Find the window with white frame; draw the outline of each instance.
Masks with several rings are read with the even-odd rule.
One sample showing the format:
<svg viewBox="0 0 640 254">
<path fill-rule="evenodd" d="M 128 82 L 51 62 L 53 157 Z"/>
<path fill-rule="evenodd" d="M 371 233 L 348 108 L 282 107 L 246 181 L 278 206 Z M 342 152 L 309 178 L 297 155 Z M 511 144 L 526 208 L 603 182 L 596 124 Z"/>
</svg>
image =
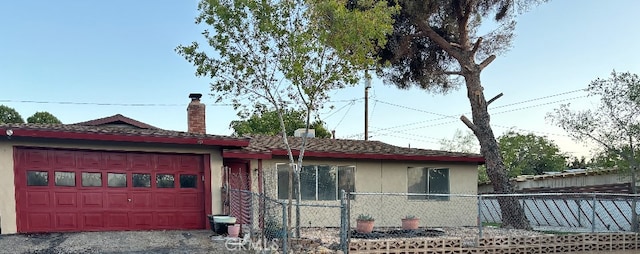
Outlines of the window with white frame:
<svg viewBox="0 0 640 254">
<path fill-rule="evenodd" d="M 305 165 L 300 172 L 300 192 L 302 200 L 340 200 L 339 193 L 343 189 L 347 192 L 351 192 L 355 191 L 355 183 L 354 179 L 355 171 L 355 166 L 309 165 Z M 287 199 L 289 192 L 289 164 L 277 164 L 278 178 L 278 199 Z"/>
<path fill-rule="evenodd" d="M 407 179 L 408 193 L 433 194 L 449 194 L 450 192 L 449 168 L 438 168 L 416 167 L 409 167 L 407 170 Z M 449 200 L 449 196 L 439 196 L 417 195 L 411 195 L 407 197 L 412 200 L 422 200 L 426 199 L 433 200 Z"/>
</svg>

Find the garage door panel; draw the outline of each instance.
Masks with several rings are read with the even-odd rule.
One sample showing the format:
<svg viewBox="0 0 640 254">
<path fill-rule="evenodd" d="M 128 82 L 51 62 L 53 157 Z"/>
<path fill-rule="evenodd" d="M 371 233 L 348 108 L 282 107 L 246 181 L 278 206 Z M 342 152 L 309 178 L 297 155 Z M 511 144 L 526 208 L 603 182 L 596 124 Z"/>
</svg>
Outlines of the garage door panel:
<svg viewBox="0 0 640 254">
<path fill-rule="evenodd" d="M 76 208 L 78 207 L 77 200 L 77 193 L 75 192 L 55 192 L 54 195 L 54 203 L 56 208 Z"/>
<path fill-rule="evenodd" d="M 26 204 L 27 208 L 31 209 L 48 208 L 50 207 L 50 192 L 48 191 L 28 191 L 26 197 Z"/>
<path fill-rule="evenodd" d="M 202 220 L 201 213 L 195 212 L 182 212 L 184 213 L 180 213 L 180 226 L 184 228 L 199 228 L 202 223 Z"/>
<path fill-rule="evenodd" d="M 200 165 L 201 161 L 201 157 L 197 156 L 180 156 L 178 160 L 178 169 L 184 171 L 191 171 L 198 172 L 200 171 L 198 170 L 202 168 Z"/>
<path fill-rule="evenodd" d="M 202 207 L 202 200 L 199 193 L 188 193 L 184 194 L 179 194 L 180 198 L 178 200 L 178 206 L 182 208 L 198 208 Z"/>
<path fill-rule="evenodd" d="M 104 214 L 101 212 L 96 212 L 94 213 L 90 212 L 86 212 L 82 214 L 82 224 L 83 228 L 88 229 L 97 229 L 104 228 Z"/>
<path fill-rule="evenodd" d="M 101 154 L 98 152 L 79 152 L 77 162 L 78 160 L 78 168 L 85 169 L 97 169 L 101 167 L 102 163 Z"/>
<path fill-rule="evenodd" d="M 123 153 L 104 153 L 104 155 L 106 159 L 106 168 L 109 169 L 125 169 L 127 166 L 127 154 Z"/>
<path fill-rule="evenodd" d="M 55 214 L 55 227 L 61 229 L 74 229 L 78 228 L 78 218 L 77 213 L 73 212 L 59 212 Z"/>
<path fill-rule="evenodd" d="M 48 152 L 45 150 L 30 149 L 26 149 L 22 154 L 24 156 L 20 156 L 21 160 L 19 165 L 22 166 L 22 165 L 27 166 L 31 168 L 49 168 L 50 166 L 48 155 Z"/>
<path fill-rule="evenodd" d="M 53 163 L 54 168 L 64 168 L 62 169 L 70 168 L 74 168 L 76 167 L 75 154 L 77 153 L 70 151 L 55 151 L 51 154 L 53 154 Z"/>
<path fill-rule="evenodd" d="M 131 156 L 130 154 L 131 162 L 131 167 L 129 167 L 133 170 L 152 170 L 153 168 L 153 156 L 148 154 L 132 154 Z"/>
<path fill-rule="evenodd" d="M 142 209 L 153 208 L 152 204 L 152 193 L 133 193 L 131 194 L 132 198 L 132 204 L 133 208 Z"/>
<path fill-rule="evenodd" d="M 173 170 L 174 168 L 174 160 L 175 156 L 171 155 L 158 155 L 157 158 L 157 163 L 156 168 L 159 170 Z"/>
<path fill-rule="evenodd" d="M 154 194 L 156 195 L 156 207 L 161 208 L 175 208 L 176 206 L 176 194 L 163 192 L 161 193 Z"/>
<path fill-rule="evenodd" d="M 29 225 L 30 232 L 49 231 L 52 227 L 51 222 L 53 221 L 51 217 L 51 213 L 45 212 L 31 212 L 27 214 L 28 227 Z"/>
<path fill-rule="evenodd" d="M 81 199 L 83 208 L 103 208 L 103 193 L 101 192 L 92 192 L 84 193 L 86 192 L 81 192 L 80 194 L 82 198 Z"/>
<path fill-rule="evenodd" d="M 128 212 L 106 212 L 106 218 L 105 222 L 107 223 L 106 227 L 112 229 L 128 228 L 129 226 L 129 216 Z"/>
<path fill-rule="evenodd" d="M 175 228 L 178 223 L 178 215 L 174 212 L 157 212 L 155 216 L 157 225 L 162 228 Z"/>
<path fill-rule="evenodd" d="M 153 228 L 154 225 L 153 214 L 152 212 L 131 212 L 129 218 L 130 216 L 130 222 L 133 227 L 142 229 Z"/>
<path fill-rule="evenodd" d="M 128 197 L 127 193 L 106 193 L 107 197 L 108 203 L 107 209 L 114 208 L 127 208 L 129 204 Z"/>
<path fill-rule="evenodd" d="M 203 156 L 199 155 L 134 152 L 124 152 L 35 148 L 16 148 L 14 167 L 18 221 L 18 232 L 25 233 L 30 232 L 85 231 L 174 229 L 202 229 L 206 225 L 204 188 L 201 179 L 204 171 Z"/>
</svg>

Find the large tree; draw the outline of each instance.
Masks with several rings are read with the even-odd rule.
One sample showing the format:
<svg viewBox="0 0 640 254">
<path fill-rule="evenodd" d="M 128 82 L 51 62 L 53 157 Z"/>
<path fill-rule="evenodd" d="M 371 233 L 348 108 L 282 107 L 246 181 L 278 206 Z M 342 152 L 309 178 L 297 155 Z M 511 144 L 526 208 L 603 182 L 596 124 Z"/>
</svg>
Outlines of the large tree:
<svg viewBox="0 0 640 254">
<path fill-rule="evenodd" d="M 509 177 L 514 177 L 523 174 L 535 175 L 550 171 L 563 171 L 566 167 L 566 155 L 560 152 L 559 147 L 551 140 L 545 137 L 532 134 L 521 134 L 513 131 L 509 131 L 498 138 L 498 142 L 501 152 Z"/>
<path fill-rule="evenodd" d="M 10 107 L 4 105 L 0 105 L 0 123 L 24 123 L 24 121 L 20 114 L 14 109 Z"/>
<path fill-rule="evenodd" d="M 252 113 L 272 110 L 277 112 L 284 144 L 287 149 L 290 166 L 288 221 L 291 227 L 291 205 L 294 175 L 298 182 L 308 135 L 303 136 L 297 161 L 288 142 L 283 113 L 290 109 L 305 111 L 306 129 L 311 125 L 311 115 L 325 105 L 329 98 L 329 91 L 356 84 L 358 80 L 358 71 L 374 61 L 372 57 L 361 52 L 372 52 L 379 44 L 383 45 L 392 29 L 390 15 L 394 9 L 387 7 L 387 2 L 371 3 L 360 11 L 346 12 L 344 8 L 336 8 L 344 11 L 328 12 L 343 4 L 342 0 L 202 0 L 198 6 L 200 13 L 195 22 L 207 26 L 203 34 L 210 48 L 204 49 L 195 41 L 190 45 L 177 47 L 177 52 L 197 67 L 196 75 L 211 78 L 211 90 L 218 101 L 230 100 L 243 117 Z M 319 23 L 326 20 L 318 17 L 331 14 L 333 20 L 360 21 L 369 25 L 348 36 L 338 36 L 341 40 L 336 39 Z M 351 48 L 352 54 L 345 54 L 345 48 L 361 40 L 359 46 Z M 300 216 L 296 216 L 298 226 Z"/>
<path fill-rule="evenodd" d="M 558 126 L 564 129 L 576 141 L 596 143 L 608 156 L 614 155 L 613 160 L 617 161 L 620 169 L 626 169 L 631 176 L 633 194 L 637 193 L 636 184 L 639 167 L 637 151 L 640 140 L 640 76 L 628 72 L 618 73 L 613 71 L 608 79 L 598 78 L 589 84 L 587 90 L 590 96 L 599 98 L 600 102 L 595 110 L 571 110 L 569 104 L 565 104 L 548 115 L 549 119 Z M 634 231 L 638 232 L 638 219 L 636 213 L 632 213 Z M 636 203 L 634 198 L 632 211 L 635 211 Z"/>
<path fill-rule="evenodd" d="M 35 113 L 31 116 L 27 118 L 27 122 L 30 123 L 52 124 L 60 124 L 62 123 L 59 119 L 49 112 L 44 111 L 42 112 L 37 112 Z"/>
<path fill-rule="evenodd" d="M 251 115 L 247 120 L 235 120 L 230 123 L 230 126 L 234 131 L 233 135 L 240 136 L 247 134 L 254 134 L 277 135 L 281 133 L 278 111 L 266 111 Z M 288 110 L 282 114 L 283 119 L 288 136 L 293 136 L 296 129 L 302 129 L 306 127 L 305 112 L 301 111 Z M 321 138 L 329 138 L 333 135 L 325 128 L 323 120 L 316 120 L 311 123 L 309 127 L 315 130 L 316 137 Z"/>
<path fill-rule="evenodd" d="M 430 91 L 445 92 L 462 84 L 465 85 L 472 113 L 472 120 L 468 120 L 464 115 L 460 118 L 475 135 L 480 143 L 481 153 L 485 157 L 488 174 L 496 193 L 513 193 L 514 189 L 509 180 L 490 122 L 490 115 L 486 107 L 498 97 L 486 100 L 481 80 L 481 73 L 498 55 L 506 51 L 511 45 L 516 22 L 515 17 L 521 12 L 543 0 L 518 1 L 514 0 L 453 0 L 449 1 L 433 0 L 416 1 L 412 0 L 396 0 L 391 3 L 401 5 L 400 15 L 395 16 L 394 31 L 384 49 L 378 52 L 381 62 L 386 68 L 380 68 L 379 76 L 401 88 L 408 88 L 414 86 Z M 502 197 L 498 199 L 501 209 L 504 227 L 531 228 L 516 197 Z M 490 23 L 480 29 L 483 22 L 490 19 Z M 479 30 L 490 31 L 483 35 L 477 34 Z"/>
</svg>

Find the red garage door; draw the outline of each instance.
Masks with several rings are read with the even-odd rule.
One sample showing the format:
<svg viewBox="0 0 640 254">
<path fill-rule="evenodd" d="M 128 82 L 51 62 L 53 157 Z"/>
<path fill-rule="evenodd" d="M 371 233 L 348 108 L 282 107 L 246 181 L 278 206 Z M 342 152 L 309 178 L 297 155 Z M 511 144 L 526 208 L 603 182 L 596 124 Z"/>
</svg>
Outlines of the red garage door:
<svg viewBox="0 0 640 254">
<path fill-rule="evenodd" d="M 18 217 L 17 226 L 20 233 L 33 232 L 89 231 L 166 229 L 201 229 L 205 227 L 204 178 L 203 155 L 66 150 L 31 148 L 15 148 L 14 162 L 17 210 Z"/>
</svg>

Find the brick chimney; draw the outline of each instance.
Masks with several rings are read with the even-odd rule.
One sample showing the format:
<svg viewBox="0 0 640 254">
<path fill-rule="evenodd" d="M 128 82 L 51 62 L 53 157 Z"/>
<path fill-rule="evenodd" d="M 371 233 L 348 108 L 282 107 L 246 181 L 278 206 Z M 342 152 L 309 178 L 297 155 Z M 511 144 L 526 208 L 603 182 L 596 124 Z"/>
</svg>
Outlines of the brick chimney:
<svg viewBox="0 0 640 254">
<path fill-rule="evenodd" d="M 202 134 L 206 134 L 205 115 L 205 104 L 200 103 L 200 99 L 202 96 L 202 94 L 196 93 L 189 94 L 189 98 L 192 99 L 187 108 L 188 118 L 188 132 Z"/>
</svg>

